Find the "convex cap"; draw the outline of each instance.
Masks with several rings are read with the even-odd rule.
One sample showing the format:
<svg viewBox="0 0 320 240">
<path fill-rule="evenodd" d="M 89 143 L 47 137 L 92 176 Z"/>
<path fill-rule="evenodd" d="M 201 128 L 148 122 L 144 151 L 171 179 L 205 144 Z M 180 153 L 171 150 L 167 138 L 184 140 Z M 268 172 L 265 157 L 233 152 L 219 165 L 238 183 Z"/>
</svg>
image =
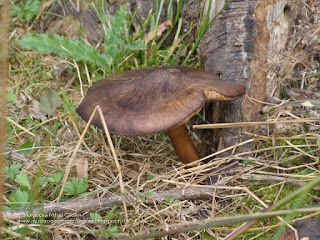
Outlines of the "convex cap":
<svg viewBox="0 0 320 240">
<path fill-rule="evenodd" d="M 165 131 L 172 127 L 186 123 L 192 116 L 199 112 L 205 103 L 209 101 L 234 100 L 241 97 L 246 90 L 240 85 L 221 80 L 217 75 L 190 67 L 172 66 L 164 67 L 151 67 L 128 71 L 123 72 L 111 75 L 104 79 L 96 83 L 88 90 L 87 94 L 77 109 L 78 114 L 87 122 L 94 109 L 98 104 L 101 108 L 110 133 L 115 134 L 129 136 L 148 135 Z M 96 113 L 91 123 L 101 129 L 103 129 L 99 114 Z"/>
</svg>

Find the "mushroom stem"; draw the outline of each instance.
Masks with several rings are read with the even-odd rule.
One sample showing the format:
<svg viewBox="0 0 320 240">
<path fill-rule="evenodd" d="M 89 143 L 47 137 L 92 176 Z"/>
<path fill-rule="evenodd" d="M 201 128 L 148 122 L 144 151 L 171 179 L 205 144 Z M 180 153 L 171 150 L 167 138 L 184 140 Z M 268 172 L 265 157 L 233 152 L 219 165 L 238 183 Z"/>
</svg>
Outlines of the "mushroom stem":
<svg viewBox="0 0 320 240">
<path fill-rule="evenodd" d="M 200 159 L 200 156 L 187 131 L 186 127 L 183 123 L 182 125 L 173 127 L 168 130 L 168 135 L 170 138 L 181 161 L 185 164 L 195 161 Z"/>
</svg>

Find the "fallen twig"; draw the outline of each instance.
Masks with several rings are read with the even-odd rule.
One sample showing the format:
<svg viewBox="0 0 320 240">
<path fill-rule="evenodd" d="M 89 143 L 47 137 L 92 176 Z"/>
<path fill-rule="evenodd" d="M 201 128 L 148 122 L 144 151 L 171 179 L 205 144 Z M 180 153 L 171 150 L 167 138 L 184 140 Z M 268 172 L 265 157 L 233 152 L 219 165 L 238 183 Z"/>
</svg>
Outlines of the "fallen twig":
<svg viewBox="0 0 320 240">
<path fill-rule="evenodd" d="M 320 121 L 320 118 L 304 118 L 302 119 L 295 119 L 283 120 L 271 121 L 251 122 L 245 122 L 227 123 L 207 124 L 197 125 L 193 125 L 193 129 L 207 129 L 226 128 L 245 127 L 247 127 L 259 125 L 270 125 L 275 124 L 294 123 L 301 123 L 316 122 Z"/>
<path fill-rule="evenodd" d="M 260 181 L 279 182 L 284 182 L 288 183 L 301 187 L 305 185 L 306 183 L 306 182 L 293 179 L 276 176 L 267 175 L 253 174 L 242 174 L 244 175 L 240 175 L 240 178 L 244 180 L 256 180 Z M 317 185 L 313 187 L 313 190 L 320 190 L 320 186 L 318 185 Z"/>
<path fill-rule="evenodd" d="M 87 199 L 77 200 L 65 202 L 57 202 L 49 204 L 45 204 L 44 206 L 34 207 L 31 214 L 27 208 L 7 211 L 2 212 L 3 220 L 12 220 L 23 219 L 27 216 L 35 216 L 36 214 L 47 215 L 53 213 L 58 215 L 62 213 L 78 213 L 90 211 L 96 211 L 107 208 L 117 205 L 122 204 L 123 200 L 123 196 L 116 196 L 112 197 L 108 197 L 91 199 Z M 145 197 L 147 193 L 143 193 L 138 195 L 128 196 L 128 202 L 131 202 L 134 206 L 138 201 L 142 201 L 145 203 L 150 204 L 156 201 L 161 201 L 165 200 L 165 197 L 170 196 L 177 200 L 187 200 L 208 199 L 212 198 L 212 195 L 215 189 L 203 187 L 204 188 L 184 188 L 165 191 L 153 192 L 152 197 Z"/>
</svg>

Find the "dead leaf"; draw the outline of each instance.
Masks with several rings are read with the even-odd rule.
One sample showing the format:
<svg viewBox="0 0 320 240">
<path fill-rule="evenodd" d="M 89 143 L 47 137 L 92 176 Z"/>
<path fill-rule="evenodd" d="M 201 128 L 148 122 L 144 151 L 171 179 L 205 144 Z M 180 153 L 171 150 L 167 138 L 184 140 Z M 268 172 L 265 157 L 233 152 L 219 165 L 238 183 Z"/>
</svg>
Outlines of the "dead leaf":
<svg viewBox="0 0 320 240">
<path fill-rule="evenodd" d="M 16 105 L 17 108 L 21 109 L 21 119 L 26 119 L 29 115 L 31 119 L 35 119 L 44 121 L 48 119 L 47 118 L 44 113 L 43 114 L 40 110 L 40 104 L 38 101 L 31 97 L 26 95 L 21 95 L 20 99 L 19 100 Z"/>
<path fill-rule="evenodd" d="M 40 111 L 45 114 L 52 116 L 54 112 L 54 110 L 62 104 L 62 101 L 60 97 L 56 92 L 56 91 L 52 89 L 46 88 L 44 93 L 43 94 L 40 99 Z"/>
<path fill-rule="evenodd" d="M 304 101 L 306 102 L 302 102 L 301 105 L 307 107 L 314 107 L 314 105 L 310 102 L 312 101 Z"/>
<path fill-rule="evenodd" d="M 133 170 L 126 167 L 123 168 L 123 173 L 122 173 L 124 177 L 130 178 L 131 179 L 136 177 L 140 174 L 139 173 Z"/>
<path fill-rule="evenodd" d="M 280 240 L 296 240 L 295 235 L 293 231 L 287 231 L 289 232 L 285 232 L 280 238 Z"/>
<path fill-rule="evenodd" d="M 313 108 L 318 108 L 319 110 L 320 106 L 320 100 L 300 100 L 298 101 L 290 101 L 284 104 L 284 105 L 289 106 L 301 106 Z"/>
<path fill-rule="evenodd" d="M 10 152 L 9 157 L 10 160 L 12 160 L 12 162 L 17 162 L 24 163 L 30 160 L 26 155 L 21 153 L 15 152 Z"/>
<path fill-rule="evenodd" d="M 88 178 L 88 160 L 86 158 L 82 157 L 83 158 L 79 158 L 75 164 L 76 168 L 77 176 L 77 178 Z"/>
<path fill-rule="evenodd" d="M 152 30 L 152 31 L 145 35 L 144 41 L 146 45 L 153 39 L 154 39 L 155 35 L 157 34 L 157 37 L 160 37 L 164 31 L 172 27 L 173 25 L 173 20 L 171 19 L 169 19 L 167 20 L 159 25 L 158 24 L 158 29 Z M 157 30 L 157 32 L 155 31 Z"/>
<path fill-rule="evenodd" d="M 320 96 L 318 95 L 320 94 L 316 94 L 318 93 L 303 89 L 291 88 L 285 88 L 285 91 L 288 97 L 290 97 L 292 99 L 302 100 L 307 99 L 314 99 Z"/>
</svg>

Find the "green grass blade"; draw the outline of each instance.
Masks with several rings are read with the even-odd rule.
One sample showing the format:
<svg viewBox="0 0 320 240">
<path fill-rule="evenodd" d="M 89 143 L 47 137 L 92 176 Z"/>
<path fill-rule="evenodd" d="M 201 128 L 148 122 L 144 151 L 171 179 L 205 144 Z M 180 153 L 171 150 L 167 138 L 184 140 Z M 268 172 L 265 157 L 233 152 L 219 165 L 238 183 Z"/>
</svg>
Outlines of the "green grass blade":
<svg viewBox="0 0 320 240">
<path fill-rule="evenodd" d="M 195 51 L 201 40 L 204 35 L 211 25 L 222 12 L 232 1 L 232 0 L 227 1 L 223 7 L 213 18 L 209 23 L 209 15 L 211 8 L 212 0 L 210 0 L 207 12 L 205 17 L 204 22 L 201 26 L 196 39 L 192 47 L 187 56 L 181 65 L 185 65 L 194 51 Z"/>
</svg>

